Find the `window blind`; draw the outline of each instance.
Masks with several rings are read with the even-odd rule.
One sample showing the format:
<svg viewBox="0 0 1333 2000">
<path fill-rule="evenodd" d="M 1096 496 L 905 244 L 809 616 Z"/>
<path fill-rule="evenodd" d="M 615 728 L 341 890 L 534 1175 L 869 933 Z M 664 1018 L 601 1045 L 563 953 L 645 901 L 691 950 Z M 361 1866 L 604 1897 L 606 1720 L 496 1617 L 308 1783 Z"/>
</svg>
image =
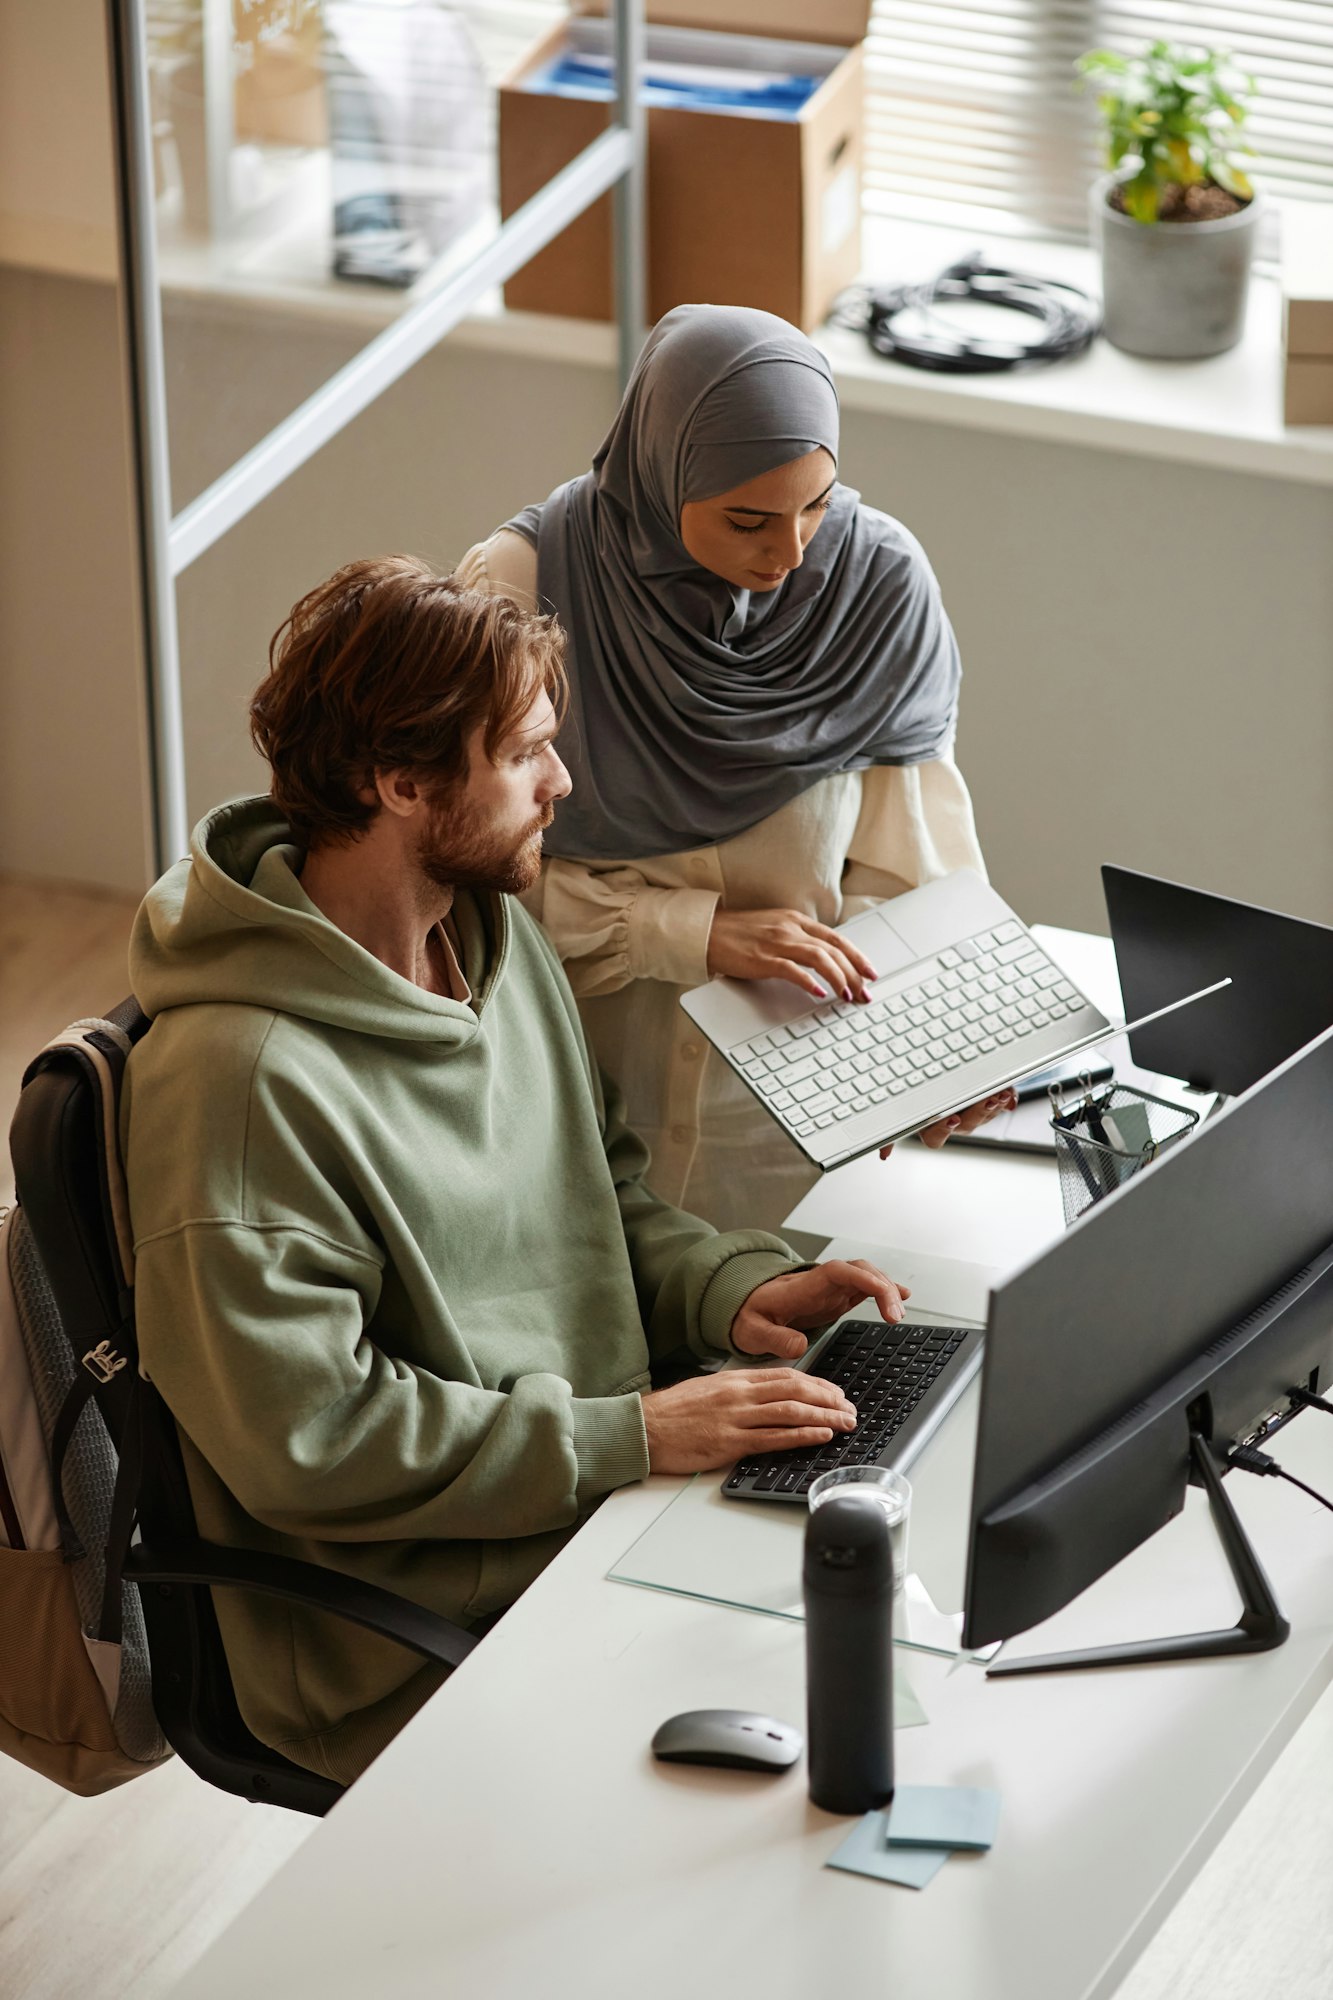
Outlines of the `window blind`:
<svg viewBox="0 0 1333 2000">
<path fill-rule="evenodd" d="M 1282 197 L 1333 200 L 1333 0 L 1092 0 L 874 0 L 867 46 L 867 206 L 876 211 L 1014 232 L 1038 230 L 1074 237 L 1087 234 L 1087 187 L 1102 165 L 1094 91 L 1075 87 L 1076 57 L 1095 46 L 1132 53 L 1157 37 L 1229 50 L 1259 84 L 1244 133 L 1255 150 L 1247 169 L 1257 184 Z"/>
<path fill-rule="evenodd" d="M 1158 37 L 1230 49 L 1260 85 L 1245 131 L 1256 154 L 1249 166 L 1256 183 L 1281 196 L 1333 200 L 1333 0 L 873 0 L 867 45 L 866 203 L 870 210 L 1014 233 L 1036 230 L 1077 238 L 1087 235 L 1087 187 L 1102 165 L 1094 92 L 1076 88 L 1074 62 L 1087 49 L 1106 45 L 1129 53 Z M 451 0 L 474 35 L 489 81 L 496 85 L 524 51 L 568 12 L 561 0 Z"/>
</svg>

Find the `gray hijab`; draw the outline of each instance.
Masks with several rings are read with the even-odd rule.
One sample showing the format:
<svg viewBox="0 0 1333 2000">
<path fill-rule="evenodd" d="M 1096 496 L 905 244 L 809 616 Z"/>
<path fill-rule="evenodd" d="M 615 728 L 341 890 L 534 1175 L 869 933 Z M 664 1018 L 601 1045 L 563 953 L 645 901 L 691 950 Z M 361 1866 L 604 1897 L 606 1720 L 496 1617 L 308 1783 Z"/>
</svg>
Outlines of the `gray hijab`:
<svg viewBox="0 0 1333 2000">
<path fill-rule="evenodd" d="M 646 857 L 716 843 L 751 828 L 828 774 L 879 764 L 912 764 L 940 755 L 953 733 L 960 672 L 956 645 L 925 555 L 908 531 L 840 484 L 800 566 L 773 592 L 752 595 L 695 564 L 678 538 L 681 506 L 731 489 L 821 447 L 838 457 L 838 403 L 829 365 L 813 344 L 782 319 L 751 309 L 685 305 L 662 318 L 648 340 L 593 468 L 506 524 L 537 547 L 539 600 L 558 616 L 568 636 L 572 706 L 558 746 L 573 778 L 573 794 L 559 805 L 545 846 L 553 854 L 588 860 Z"/>
</svg>

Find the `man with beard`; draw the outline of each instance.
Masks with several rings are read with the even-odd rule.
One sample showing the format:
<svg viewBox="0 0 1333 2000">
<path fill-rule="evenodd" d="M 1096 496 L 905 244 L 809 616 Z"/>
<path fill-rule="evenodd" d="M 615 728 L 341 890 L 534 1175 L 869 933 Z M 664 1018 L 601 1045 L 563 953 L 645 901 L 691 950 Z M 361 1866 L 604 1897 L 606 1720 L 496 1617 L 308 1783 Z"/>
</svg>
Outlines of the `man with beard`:
<svg viewBox="0 0 1333 2000">
<path fill-rule="evenodd" d="M 154 1023 L 128 1063 L 124 1135 L 137 1265 L 137 1313 L 142 1362 L 176 1418 L 199 1526 L 207 1540 L 299 1556 L 383 1585 L 470 1626 L 511 1604 L 604 1493 L 648 1474 L 718 1467 L 748 1452 L 823 1442 L 855 1421 L 839 1389 L 786 1367 L 736 1368 L 652 1387 L 653 1371 L 672 1356 L 799 1358 L 805 1334 L 866 1297 L 900 1318 L 900 1289 L 865 1264 L 800 1269 L 780 1240 L 756 1231 L 724 1234 L 660 1201 L 644 1183 L 649 1158 L 590 1059 L 558 959 L 514 897 L 536 879 L 543 830 L 570 784 L 554 742 L 565 692 L 561 636 L 555 624 L 397 558 L 353 563 L 299 602 L 276 636 L 251 712 L 253 739 L 271 768 L 271 796 L 226 804 L 202 821 L 183 860 L 146 897 L 131 944 L 132 988 Z M 297 1762 L 349 1783 L 439 1682 L 440 1672 L 354 1626 L 278 1601 L 223 1591 L 216 1606 L 242 1712 L 253 1733 Z"/>
</svg>

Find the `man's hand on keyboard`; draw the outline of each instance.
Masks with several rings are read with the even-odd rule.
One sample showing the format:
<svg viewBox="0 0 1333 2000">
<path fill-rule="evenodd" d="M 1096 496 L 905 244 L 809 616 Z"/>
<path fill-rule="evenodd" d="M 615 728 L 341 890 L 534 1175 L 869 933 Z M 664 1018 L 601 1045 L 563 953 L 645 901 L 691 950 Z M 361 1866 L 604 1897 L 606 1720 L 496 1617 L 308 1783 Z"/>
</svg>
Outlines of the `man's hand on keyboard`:
<svg viewBox="0 0 1333 2000">
<path fill-rule="evenodd" d="M 865 1259 L 825 1261 L 809 1269 L 773 1278 L 756 1288 L 744 1302 L 731 1325 L 731 1343 L 742 1353 L 797 1360 L 810 1345 L 802 1329 L 823 1328 L 863 1301 L 872 1299 L 886 1321 L 902 1320 L 904 1300 L 911 1295 L 908 1287 L 898 1285 Z"/>
<path fill-rule="evenodd" d="M 959 1113 L 922 1129 L 916 1136 L 930 1149 L 940 1149 L 950 1137 L 960 1132 L 970 1133 L 1000 1114 L 1016 1108 L 1018 1100 L 1014 1088 L 1007 1087 Z M 880 1156 L 883 1161 L 891 1155 L 894 1146 L 889 1145 L 880 1149 Z"/>
<path fill-rule="evenodd" d="M 729 910 L 719 906 L 714 915 L 707 948 L 708 973 L 746 980 L 780 978 L 821 1000 L 869 1001 L 865 982 L 878 976 L 869 958 L 836 931 L 793 909 Z"/>
<path fill-rule="evenodd" d="M 792 1370 L 767 1368 L 754 1370 L 736 1369 L 689 1379 L 641 1396 L 651 1471 L 665 1473 L 690 1473 L 718 1468 L 753 1453 L 818 1446 L 855 1428 L 856 1411 L 841 1389 L 832 1384 Z"/>
</svg>

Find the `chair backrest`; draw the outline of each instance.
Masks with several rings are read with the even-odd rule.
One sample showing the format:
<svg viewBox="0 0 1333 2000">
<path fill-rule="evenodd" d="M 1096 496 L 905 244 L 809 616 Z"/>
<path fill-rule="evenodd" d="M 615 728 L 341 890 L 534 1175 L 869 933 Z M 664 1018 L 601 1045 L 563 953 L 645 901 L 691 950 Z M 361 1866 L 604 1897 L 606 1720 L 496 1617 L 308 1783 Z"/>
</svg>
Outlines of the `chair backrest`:
<svg viewBox="0 0 1333 2000">
<path fill-rule="evenodd" d="M 118 1144 L 119 1096 L 126 1055 L 151 1024 L 131 999 L 106 1016 L 106 1064 L 92 1067 L 72 1032 L 42 1052 L 27 1072 L 11 1131 L 12 1164 L 22 1213 L 58 1320 L 70 1347 L 72 1374 L 103 1340 L 113 1358 L 127 1363 L 94 1385 L 95 1402 L 121 1465 L 130 1471 L 130 1513 L 122 1512 L 125 1536 L 136 1517 L 144 1540 L 163 1552 L 197 1542 L 197 1531 L 174 1423 L 152 1384 L 140 1377 L 133 1319 L 133 1261 Z M 122 1594 L 127 1630 L 143 1630 L 151 1673 L 152 1707 L 165 1739 L 203 1779 L 237 1795 L 321 1814 L 341 1795 L 341 1787 L 292 1763 L 253 1737 L 240 1716 L 208 1586 L 174 1582 L 126 1584 Z"/>
</svg>

